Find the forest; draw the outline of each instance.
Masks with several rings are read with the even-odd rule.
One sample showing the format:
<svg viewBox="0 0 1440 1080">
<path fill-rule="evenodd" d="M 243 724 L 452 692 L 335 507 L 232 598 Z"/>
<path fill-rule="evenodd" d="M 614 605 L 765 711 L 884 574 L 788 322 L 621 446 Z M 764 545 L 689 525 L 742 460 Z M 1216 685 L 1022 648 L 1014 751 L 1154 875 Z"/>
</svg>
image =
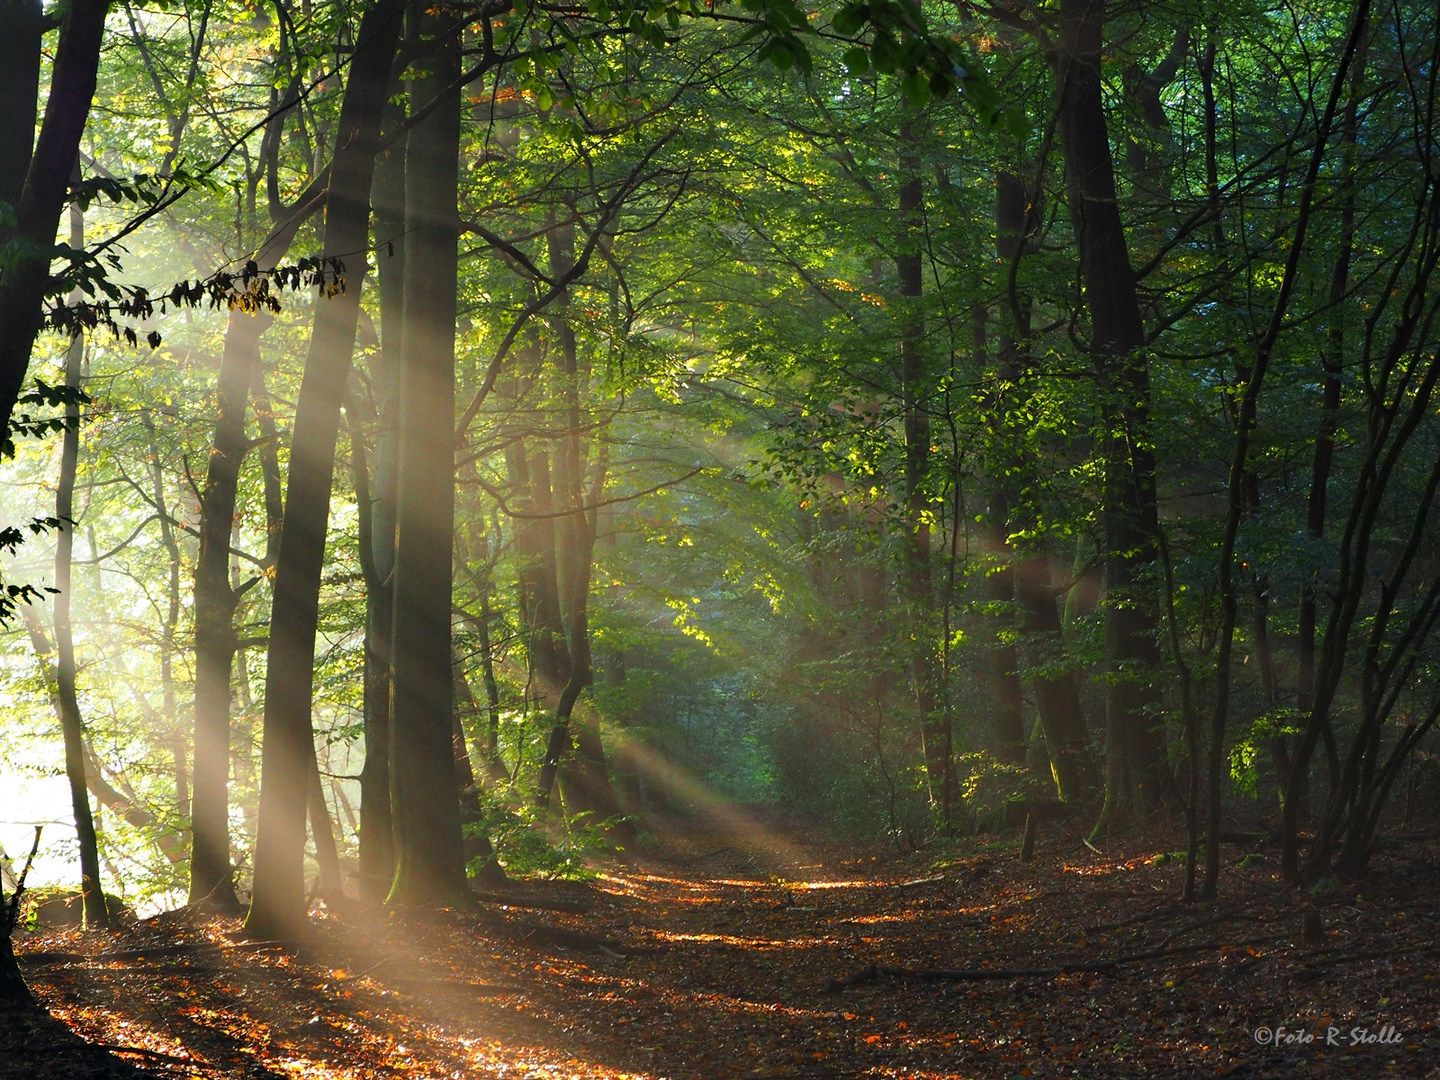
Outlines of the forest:
<svg viewBox="0 0 1440 1080">
<path fill-rule="evenodd" d="M 1439 1075 L 1440 735 L 1440 8 L 1399 0 L 0 0 L 0 1077 L 870 1077 Z"/>
</svg>

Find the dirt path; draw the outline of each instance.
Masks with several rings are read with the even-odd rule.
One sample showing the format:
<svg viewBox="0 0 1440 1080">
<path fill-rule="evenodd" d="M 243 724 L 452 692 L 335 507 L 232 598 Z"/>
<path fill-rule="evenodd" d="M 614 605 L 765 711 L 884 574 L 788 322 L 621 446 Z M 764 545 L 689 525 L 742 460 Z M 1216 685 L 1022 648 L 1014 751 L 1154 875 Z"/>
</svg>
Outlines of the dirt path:
<svg viewBox="0 0 1440 1080">
<path fill-rule="evenodd" d="M 1323 943 L 1301 943 L 1298 897 L 1280 892 L 1266 863 L 1231 874 L 1224 904 L 1183 910 L 1175 901 L 1178 869 L 1048 845 L 1030 867 L 1017 863 L 1010 847 L 970 845 L 945 855 L 855 857 L 789 842 L 773 842 L 763 854 L 704 837 L 578 888 L 540 889 L 547 897 L 593 903 L 587 914 L 487 907 L 477 912 L 317 912 L 311 942 L 245 945 L 238 922 L 164 915 L 104 941 L 73 934 L 22 942 L 28 979 L 52 1013 L 95 1042 L 149 1052 L 122 1055 L 160 1075 L 207 1077 L 694 1077 L 1099 1077 L 1440 1075 L 1440 860 L 1381 861 L 1371 880 L 1314 897 L 1326 931 Z M 842 990 L 825 985 L 866 968 L 1052 970 L 1161 950 L 1167 954 L 1096 971 L 933 982 L 879 971 Z M 1314 1041 L 1259 1045 L 1254 1030 L 1283 1028 Z"/>
</svg>

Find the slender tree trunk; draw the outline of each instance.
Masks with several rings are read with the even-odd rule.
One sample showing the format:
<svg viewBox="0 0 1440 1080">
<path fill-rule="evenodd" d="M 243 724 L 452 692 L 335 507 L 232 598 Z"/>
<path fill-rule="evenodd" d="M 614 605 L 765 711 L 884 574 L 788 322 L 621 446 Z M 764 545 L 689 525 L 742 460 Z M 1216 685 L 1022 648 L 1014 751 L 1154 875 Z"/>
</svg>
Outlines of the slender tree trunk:
<svg viewBox="0 0 1440 1080">
<path fill-rule="evenodd" d="M 1307 505 L 1307 533 L 1317 542 L 1325 537 L 1329 481 L 1333 465 L 1342 396 L 1342 376 L 1345 354 L 1345 325 L 1343 304 L 1347 293 L 1355 238 L 1355 191 L 1353 175 L 1360 98 L 1367 49 L 1362 47 L 1351 82 L 1342 128 L 1342 148 L 1345 191 L 1341 207 L 1339 253 L 1331 276 L 1329 296 L 1331 310 L 1325 347 L 1320 354 L 1323 376 L 1321 412 L 1313 454 Z M 1302 584 L 1299 613 L 1297 711 L 1308 714 L 1314 703 L 1318 589 L 1313 577 Z M 1294 776 L 1294 788 L 1290 787 L 1290 771 L 1287 767 L 1285 799 L 1295 798 L 1297 822 L 1301 804 L 1309 802 L 1308 764 L 1306 768 Z M 1332 789 L 1339 784 L 1338 753 L 1327 724 L 1325 732 Z"/>
<path fill-rule="evenodd" d="M 1015 594 L 1020 613 L 1022 653 L 1029 668 L 1042 670 L 1030 676 L 1058 798 L 1071 803 L 1093 786 L 1087 747 L 1087 730 L 1075 673 L 1063 655 L 1063 632 L 1051 579 L 1050 564 L 1043 552 L 1024 554 L 1017 563 L 1015 574 Z"/>
<path fill-rule="evenodd" d="M 312 680 L 319 597 L 340 407 L 354 343 L 368 229 L 370 191 L 381 118 L 388 95 L 404 0 L 379 0 L 362 18 L 340 116 L 326 212 L 324 256 L 347 259 L 345 292 L 317 299 L 313 330 L 295 416 L 282 537 L 275 575 L 267 665 L 260 807 L 255 856 L 254 893 L 246 925 L 248 933 L 275 937 L 292 935 L 305 924 L 303 857 L 307 783 L 306 771 L 315 754 L 311 724 Z"/>
<path fill-rule="evenodd" d="M 487 578 L 481 597 L 480 617 L 477 622 L 483 678 L 486 695 L 487 716 L 485 746 L 486 770 L 496 779 L 502 779 L 507 775 L 501 755 L 499 743 L 500 719 L 500 693 L 494 665 L 494 648 L 491 635 L 493 616 L 490 606 L 490 582 Z"/>
<path fill-rule="evenodd" d="M 391 636 L 394 621 L 393 586 L 398 458 L 399 374 L 403 345 L 404 283 L 406 260 L 405 210 L 405 142 L 401 142 L 379 157 L 374 182 L 375 233 L 382 341 L 371 376 L 378 400 L 373 472 L 366 474 L 363 447 L 354 437 L 359 428 L 352 428 L 352 466 L 361 518 L 361 559 L 366 581 L 364 724 L 366 755 L 361 775 L 359 869 L 361 898 L 378 902 L 386 896 L 395 876 L 390 779 L 390 700 Z M 392 105 L 387 122 L 393 126 L 403 119 L 403 111 Z"/>
<path fill-rule="evenodd" d="M 15 228 L 0 228 L 0 242 L 16 241 L 14 260 L 0 279 L 0 441 L 7 435 L 10 418 L 24 384 L 35 339 L 41 326 L 43 300 L 50 281 L 50 263 L 57 230 L 96 85 L 99 57 L 109 0 L 73 0 L 65 10 L 56 47 L 44 117 L 15 207 Z M 17 133 L 34 114 L 34 104 L 17 100 L 29 86 L 27 33 L 16 35 L 24 54 L 13 72 L 7 68 L 0 72 L 7 99 L 16 101 L 18 113 L 5 112 L 5 122 L 14 122 Z M 0 149 L 7 153 L 25 150 L 23 134 L 15 134 Z"/>
<path fill-rule="evenodd" d="M 553 789 L 560 765 L 574 750 L 573 709 L 582 692 L 594 682 L 588 626 L 588 606 L 597 519 L 594 505 L 600 501 L 606 478 L 606 453 L 603 441 L 598 447 L 587 507 L 586 476 L 588 459 L 581 402 L 582 378 L 577 341 L 569 315 L 569 292 L 556 299 L 555 307 L 560 349 L 560 392 L 566 420 L 565 440 L 557 459 L 555 494 L 567 512 L 557 520 L 553 565 L 567 675 L 555 711 L 555 720 L 538 780 L 542 804 Z M 615 815 L 619 806 L 607 769 L 598 732 L 586 732 L 582 726 L 573 778 L 565 793 L 570 811 L 588 811 L 603 819 Z M 549 257 L 552 275 L 568 274 L 574 265 L 574 226 L 565 224 L 550 230 Z"/>
<path fill-rule="evenodd" d="M 67 404 L 55 515 L 62 523 L 56 534 L 54 617 L 57 658 L 57 686 L 66 765 L 79 848 L 84 916 L 86 927 L 109 928 L 111 921 L 101 883 L 96 832 L 87 790 L 83 724 L 77 696 L 77 672 L 71 621 L 73 540 L 75 530 L 73 497 L 78 461 L 80 413 L 77 403 Z M 65 387 L 78 391 L 84 348 L 83 337 L 72 337 L 66 356 Z M 83 220 L 78 204 L 71 204 L 71 247 L 84 248 Z"/>
<path fill-rule="evenodd" d="M 324 797 L 323 786 L 317 759 L 307 781 L 307 812 L 319 873 L 314 892 L 319 896 L 333 902 L 344 899 L 343 878 L 340 868 L 332 818 Z"/>
<path fill-rule="evenodd" d="M 134 827 L 154 834 L 156 846 L 172 865 L 184 865 L 188 858 L 181 835 L 162 823 L 142 805 L 132 790 L 121 791 L 108 782 L 90 743 L 87 739 L 83 745 L 86 786 L 97 801 Z M 46 685 L 57 720 L 63 724 L 63 713 L 60 700 L 57 669 L 52 656 L 54 649 L 42 625 L 39 614 L 32 605 L 21 604 L 19 610 Z"/>
<path fill-rule="evenodd" d="M 468 874 L 471 867 L 475 867 L 474 879 L 484 887 L 497 889 L 505 887 L 508 881 L 488 838 L 481 830 L 483 811 L 477 779 L 472 763 L 461 712 L 476 713 L 476 704 L 465 675 L 462 660 L 458 653 L 453 656 L 454 696 L 455 706 L 452 712 L 452 745 L 462 828 L 462 842 L 464 861 Z"/>
<path fill-rule="evenodd" d="M 1243 386 L 1227 483 L 1227 515 L 1219 553 L 1219 591 L 1221 623 L 1217 646 L 1216 683 L 1208 764 L 1207 837 L 1205 874 L 1199 892 L 1200 899 L 1211 899 L 1217 894 L 1220 865 L 1218 836 L 1221 822 L 1226 728 L 1228 723 L 1233 642 L 1237 617 L 1235 547 L 1246 501 L 1245 488 L 1250 441 L 1257 414 L 1257 403 L 1298 276 L 1299 264 L 1311 218 L 1314 192 L 1339 97 L 1344 88 L 1347 68 L 1360 49 L 1368 22 L 1369 0 L 1361 0 L 1332 83 L 1330 98 L 1317 127 L 1317 135 L 1297 209 L 1291 243 L 1269 321 L 1256 344 L 1253 363 L 1243 370 Z"/>
<path fill-rule="evenodd" d="M 233 623 L 236 608 L 245 590 L 259 581 L 255 577 L 235 589 L 229 580 L 230 544 L 235 516 L 240 469 L 249 445 L 244 432 L 247 402 L 260 368 L 259 338 L 270 320 L 267 314 L 250 314 L 235 310 L 230 315 L 217 385 L 216 428 L 200 505 L 200 536 L 194 589 L 195 651 L 193 800 L 191 812 L 192 842 L 189 897 L 191 904 L 207 904 L 222 908 L 236 906 L 228 831 L 228 786 L 230 735 L 231 675 L 238 642 Z"/>
<path fill-rule="evenodd" d="M 899 132 L 903 181 L 899 194 L 898 210 L 901 239 L 895 261 L 904 311 L 900 351 L 900 374 L 905 446 L 905 583 L 912 634 L 910 665 L 920 723 L 930 802 L 946 831 L 952 827 L 953 797 L 953 750 L 950 717 L 936 685 L 936 668 L 929 617 L 932 600 L 930 528 L 925 483 L 929 467 L 931 433 L 923 350 L 924 323 L 920 308 L 923 291 L 922 239 L 925 226 L 922 182 L 919 174 L 918 135 L 911 120 L 904 121 Z"/>
<path fill-rule="evenodd" d="M 190 902 L 225 908 L 239 906 L 233 882 L 228 829 L 232 678 L 238 642 L 234 627 L 235 612 L 244 594 L 261 580 L 258 576 L 232 583 L 230 547 L 238 529 L 236 510 L 240 472 L 245 455 L 254 444 L 244 436 L 247 403 L 253 393 L 262 471 L 266 524 L 265 567 L 273 566 L 278 550 L 283 511 L 276 428 L 270 400 L 265 390 L 259 340 L 273 320 L 268 312 L 248 313 L 236 308 L 230 313 L 217 383 L 216 428 L 200 505 L 199 540 L 194 593 L 195 648 L 194 741 Z M 302 220 L 293 215 L 264 245 L 256 261 L 271 269 L 282 260 Z"/>
<path fill-rule="evenodd" d="M 277 562 L 283 523 L 284 496 L 282 475 L 279 463 L 279 439 L 273 405 L 265 385 L 263 365 L 256 368 L 255 382 L 252 389 L 253 409 L 260 437 L 258 453 L 261 468 L 266 527 L 266 543 L 262 561 L 265 569 L 273 569 Z"/>
<path fill-rule="evenodd" d="M 1007 517 L 1018 517 L 1017 531 L 1026 538 L 1023 550 L 1012 555 L 1008 586 L 1019 615 L 1019 658 L 1038 673 L 1031 677 L 1040 725 L 1057 793 L 1062 801 L 1074 801 L 1091 785 L 1085 721 L 1074 670 L 1053 671 L 1063 660 L 1063 633 L 1043 537 L 1036 537 L 1037 522 L 1034 508 L 1024 504 L 1008 509 Z M 1027 469 L 1023 433 L 1011 429 L 1010 412 L 1025 413 L 1032 373 L 1026 340 L 1030 332 L 1030 298 L 1011 291 L 1002 314 L 997 377 L 1001 389 L 995 403 L 992 438 L 1002 459 L 994 470 L 1001 476 L 1013 476 Z M 997 178 L 996 226 L 997 254 L 1012 265 L 1026 252 L 1037 215 L 1022 179 L 1002 171 Z M 996 484 L 1016 487 L 1014 480 L 996 480 Z M 1016 394 L 1019 401 L 1006 400 Z"/>
<path fill-rule="evenodd" d="M 405 286 L 404 349 L 400 377 L 400 469 L 394 583 L 390 754 L 395 873 L 388 902 L 408 904 L 443 902 L 464 894 L 465 876 L 453 742 L 452 593 L 455 490 L 454 453 L 454 344 L 459 226 L 457 200 L 460 97 L 452 90 L 409 135 L 406 159 L 406 217 L 408 240 Z M 459 77 L 460 63 L 458 36 L 431 38 L 428 76 L 411 84 L 416 109 L 433 104 L 445 85 Z M 427 15 L 425 28 L 433 34 L 441 20 Z"/>
<path fill-rule="evenodd" d="M 1026 758 L 1023 706 L 1023 686 L 1019 673 L 1020 659 L 1015 640 L 1015 580 L 1013 551 L 1009 539 L 1011 508 L 1011 485 L 1003 478 L 1004 468 L 998 459 L 1010 444 L 1010 433 L 1005 422 L 1006 394 L 1013 381 L 1013 373 L 1006 370 L 1003 345 L 1000 370 L 990 372 L 987 335 L 988 314 L 983 306 L 976 309 L 973 338 L 974 353 L 986 379 L 994 375 L 985 403 L 987 443 L 997 456 L 990 469 L 985 526 L 991 555 L 999 561 L 999 567 L 986 575 L 986 596 L 993 610 L 987 619 L 987 631 L 991 639 L 987 651 L 988 682 L 993 713 L 992 736 L 996 759 L 1009 764 L 1022 764 Z M 1003 258 L 1007 237 L 1001 235 L 999 246 Z"/>
<path fill-rule="evenodd" d="M 993 715 L 993 739 L 997 760 L 1010 764 L 1022 764 L 1025 759 L 1025 744 L 1023 706 L 1023 687 L 1019 674 L 1019 653 L 1014 640 L 1015 582 L 1013 559 L 1008 540 L 1009 505 L 1008 492 L 1002 483 L 992 483 L 987 508 L 987 528 L 992 554 L 1002 561 L 999 569 L 989 573 L 986 579 L 987 598 L 992 606 L 1004 612 L 992 612 L 987 620 L 994 635 L 987 652 L 988 678 Z"/>
<path fill-rule="evenodd" d="M 538 517 L 523 522 L 517 532 L 517 545 L 525 561 L 522 570 L 522 615 L 529 640 L 530 665 L 541 698 L 555 700 L 569 682 L 570 664 L 565 638 L 556 550 L 556 523 L 554 518 L 550 455 L 542 450 L 525 460 L 523 490 L 527 493 L 529 507 Z"/>
</svg>

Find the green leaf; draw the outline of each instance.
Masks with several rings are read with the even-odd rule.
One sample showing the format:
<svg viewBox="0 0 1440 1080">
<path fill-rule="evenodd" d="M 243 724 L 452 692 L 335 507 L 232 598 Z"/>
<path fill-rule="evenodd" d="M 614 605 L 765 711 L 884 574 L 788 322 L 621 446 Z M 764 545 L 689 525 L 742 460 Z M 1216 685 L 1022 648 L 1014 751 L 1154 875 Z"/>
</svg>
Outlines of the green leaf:
<svg viewBox="0 0 1440 1080">
<path fill-rule="evenodd" d="M 910 71 L 903 76 L 901 86 L 902 92 L 907 101 L 918 108 L 924 107 L 930 100 L 932 96 L 930 84 L 921 71 Z"/>
<path fill-rule="evenodd" d="M 849 4 L 836 13 L 832 20 L 832 28 L 836 33 L 848 36 L 858 34 L 865 24 L 869 15 L 869 10 L 867 4 Z"/>
</svg>

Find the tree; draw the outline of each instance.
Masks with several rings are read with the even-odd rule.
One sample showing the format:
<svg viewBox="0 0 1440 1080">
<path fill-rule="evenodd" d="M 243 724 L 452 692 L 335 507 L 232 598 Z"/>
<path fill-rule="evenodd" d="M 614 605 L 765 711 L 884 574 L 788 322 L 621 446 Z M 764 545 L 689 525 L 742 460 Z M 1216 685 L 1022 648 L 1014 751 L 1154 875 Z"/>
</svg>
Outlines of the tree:
<svg viewBox="0 0 1440 1080">
<path fill-rule="evenodd" d="M 411 129 L 406 147 L 404 333 L 399 375 L 399 438 L 391 652 L 389 753 L 395 873 L 388 901 L 407 905 L 453 899 L 464 893 L 465 883 L 452 725 L 454 714 L 451 629 L 453 599 L 455 352 L 457 264 L 460 223 L 457 200 L 461 111 L 459 90 L 460 34 L 446 18 L 429 15 L 418 29 L 430 71 L 412 83 L 412 109 L 429 114 Z"/>
<path fill-rule="evenodd" d="M 399 0 L 380 0 L 362 17 L 339 121 L 326 205 L 324 257 L 347 260 L 347 287 L 318 305 L 293 430 L 283 526 L 276 569 L 267 662 L 261 798 L 253 898 L 246 926 L 253 933 L 275 936 L 294 931 L 304 921 L 303 844 L 307 783 L 315 752 L 310 718 L 311 682 L 321 575 L 340 408 L 354 344 L 369 216 L 369 197 L 385 101 L 388 96 L 404 4 Z"/>
<path fill-rule="evenodd" d="M 15 63 L 4 66 L 0 99 L 7 107 L 0 154 L 6 161 L 5 191 L 12 193 L 23 162 L 28 163 L 18 197 L 11 202 L 14 223 L 0 224 L 0 241 L 6 256 L 0 271 L 0 438 L 6 434 L 28 370 L 31 351 L 41 325 L 43 301 L 51 290 L 50 255 L 95 89 L 108 0 L 73 0 L 62 15 L 44 116 L 37 138 L 25 117 L 34 115 L 32 89 L 38 86 L 39 32 L 45 25 L 34 2 L 11 0 L 6 9 L 14 22 Z"/>
</svg>

